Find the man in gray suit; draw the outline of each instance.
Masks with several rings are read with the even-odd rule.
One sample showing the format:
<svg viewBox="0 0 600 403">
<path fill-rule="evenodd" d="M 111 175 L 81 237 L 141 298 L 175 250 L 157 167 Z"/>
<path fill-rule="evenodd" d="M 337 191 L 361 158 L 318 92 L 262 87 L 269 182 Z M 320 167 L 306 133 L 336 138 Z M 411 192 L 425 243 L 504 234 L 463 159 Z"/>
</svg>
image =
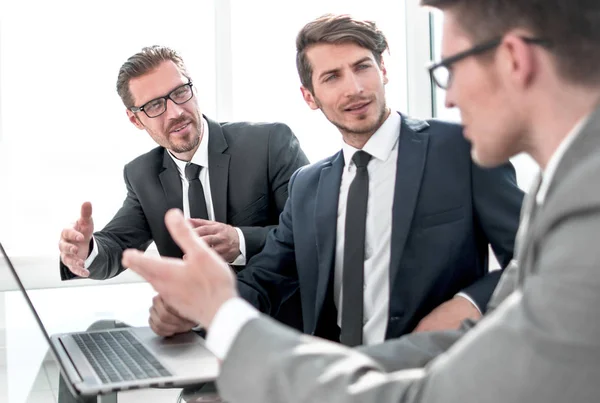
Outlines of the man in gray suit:
<svg viewBox="0 0 600 403">
<path fill-rule="evenodd" d="M 218 383 L 221 396 L 229 402 L 504 402 L 553 403 L 598 401 L 600 394 L 600 253 L 596 252 L 600 223 L 600 119 L 600 2 L 587 0 L 421 0 L 444 11 L 443 60 L 430 68 L 434 81 L 447 90 L 446 104 L 461 108 L 466 137 L 473 141 L 473 159 L 483 166 L 494 166 L 521 152 L 531 155 L 542 169 L 525 203 L 517 243 L 517 259 L 504 273 L 482 320 L 466 321 L 460 330 L 413 334 L 380 345 L 353 350 L 292 331 L 260 315 L 237 297 L 234 278 L 223 262 L 191 230 L 178 212 L 168 212 L 166 219 L 168 228 L 189 257 L 185 262 L 154 260 L 131 250 L 124 253 L 124 263 L 148 279 L 158 291 L 180 314 L 208 325 L 208 347 L 224 361 Z"/>
</svg>

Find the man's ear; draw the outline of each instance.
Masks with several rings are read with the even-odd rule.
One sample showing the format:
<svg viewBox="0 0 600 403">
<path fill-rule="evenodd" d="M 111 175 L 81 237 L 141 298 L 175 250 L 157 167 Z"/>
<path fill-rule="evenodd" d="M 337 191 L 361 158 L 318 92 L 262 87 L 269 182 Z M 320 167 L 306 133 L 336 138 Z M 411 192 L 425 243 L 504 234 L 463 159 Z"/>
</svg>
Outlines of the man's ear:
<svg viewBox="0 0 600 403">
<path fill-rule="evenodd" d="M 520 88 L 528 87 L 533 77 L 536 66 L 536 59 L 534 53 L 535 47 L 528 44 L 522 39 L 522 36 L 528 36 L 523 34 L 516 34 L 510 33 L 505 36 L 501 48 L 501 67 L 502 71 L 512 84 Z"/>
<path fill-rule="evenodd" d="M 144 126 L 138 118 L 137 115 L 130 110 L 126 108 L 126 112 L 130 122 L 136 127 L 141 130 L 145 128 Z"/>
<path fill-rule="evenodd" d="M 388 77 L 387 76 L 387 72 L 383 58 L 383 56 L 382 55 L 380 62 L 380 66 L 379 66 L 382 73 L 383 79 L 383 83 L 384 85 L 388 83 L 389 81 Z"/>
<path fill-rule="evenodd" d="M 312 110 L 316 110 L 320 108 L 319 107 L 315 100 L 314 96 L 310 90 L 303 86 L 300 87 L 300 88 L 303 98 L 307 104 Z"/>
</svg>

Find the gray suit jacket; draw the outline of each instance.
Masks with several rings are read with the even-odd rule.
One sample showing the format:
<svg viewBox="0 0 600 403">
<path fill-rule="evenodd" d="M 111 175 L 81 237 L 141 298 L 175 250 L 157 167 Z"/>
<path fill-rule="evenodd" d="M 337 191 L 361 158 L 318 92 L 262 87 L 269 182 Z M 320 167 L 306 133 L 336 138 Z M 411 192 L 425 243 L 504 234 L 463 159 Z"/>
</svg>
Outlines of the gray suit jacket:
<svg viewBox="0 0 600 403">
<path fill-rule="evenodd" d="M 535 192 L 531 192 L 523 211 L 520 233 L 517 239 L 517 262 L 506 269 L 490 303 L 490 310 L 479 323 L 466 322 L 461 330 L 450 332 L 413 334 L 376 346 L 353 350 L 293 332 L 264 317 L 249 322 L 242 330 L 224 362 L 218 384 L 222 397 L 229 402 L 429 402 L 459 403 L 474 402 L 506 403 L 519 402 L 535 403 L 594 402 L 600 400 L 600 255 L 598 244 L 600 224 L 600 110 L 597 109 L 561 160 L 543 206 L 535 207 Z"/>
</svg>

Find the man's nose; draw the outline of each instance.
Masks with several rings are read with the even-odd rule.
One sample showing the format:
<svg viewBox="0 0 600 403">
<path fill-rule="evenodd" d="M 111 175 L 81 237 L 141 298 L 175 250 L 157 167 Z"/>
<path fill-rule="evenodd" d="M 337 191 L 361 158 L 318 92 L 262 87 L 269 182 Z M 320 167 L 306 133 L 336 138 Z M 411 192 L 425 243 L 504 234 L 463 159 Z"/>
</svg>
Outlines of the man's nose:
<svg viewBox="0 0 600 403">
<path fill-rule="evenodd" d="M 362 82 L 359 77 L 355 74 L 348 74 L 344 84 L 345 84 L 345 91 L 347 96 L 351 96 L 362 93 L 364 89 Z"/>
<path fill-rule="evenodd" d="M 167 99 L 166 104 L 166 109 L 165 114 L 167 118 L 177 118 L 182 115 L 184 110 L 182 106 L 177 104 L 170 99 Z"/>
</svg>

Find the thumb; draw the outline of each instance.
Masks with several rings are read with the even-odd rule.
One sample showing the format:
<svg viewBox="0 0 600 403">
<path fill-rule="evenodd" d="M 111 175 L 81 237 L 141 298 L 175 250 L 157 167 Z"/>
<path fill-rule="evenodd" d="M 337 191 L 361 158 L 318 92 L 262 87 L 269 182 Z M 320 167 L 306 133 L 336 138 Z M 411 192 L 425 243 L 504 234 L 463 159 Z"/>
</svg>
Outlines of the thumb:
<svg viewBox="0 0 600 403">
<path fill-rule="evenodd" d="M 165 223 L 173 239 L 178 245 L 180 247 L 184 254 L 192 254 L 200 249 L 209 249 L 206 245 L 193 231 L 190 223 L 185 220 L 181 210 L 173 209 L 167 212 L 165 216 Z"/>
<path fill-rule="evenodd" d="M 81 219 L 83 223 L 87 223 L 91 221 L 92 215 L 92 204 L 89 202 L 84 202 L 81 207 Z"/>
</svg>

